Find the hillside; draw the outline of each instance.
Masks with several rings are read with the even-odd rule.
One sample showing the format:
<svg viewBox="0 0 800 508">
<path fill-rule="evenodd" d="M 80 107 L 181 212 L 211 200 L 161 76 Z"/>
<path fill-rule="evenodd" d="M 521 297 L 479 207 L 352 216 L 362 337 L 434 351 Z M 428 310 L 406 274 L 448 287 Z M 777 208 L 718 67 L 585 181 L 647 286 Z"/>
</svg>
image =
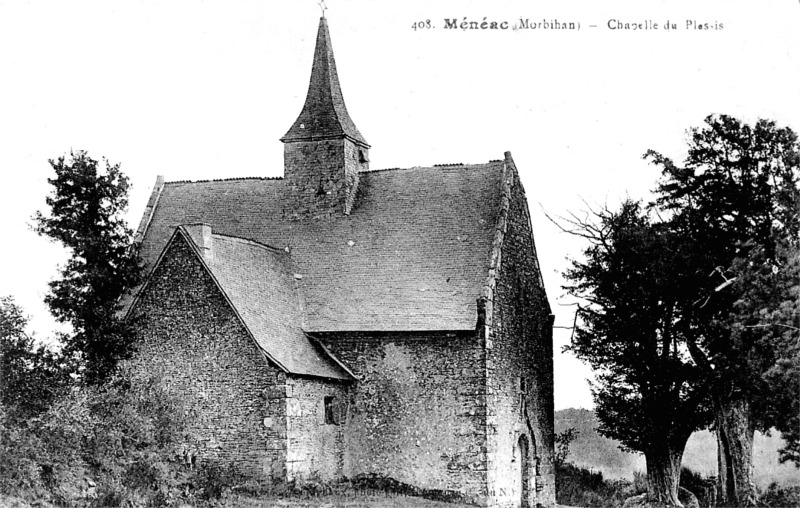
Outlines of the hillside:
<svg viewBox="0 0 800 508">
<path fill-rule="evenodd" d="M 572 443 L 568 460 L 578 466 L 602 472 L 605 478 L 623 478 L 632 479 L 633 471 L 646 471 L 645 461 L 642 455 L 623 452 L 618 448 L 619 442 L 601 436 L 597 431 L 598 423 L 593 412 L 585 409 L 570 409 L 555 412 L 555 432 L 559 433 L 568 428 L 575 427 L 579 433 L 577 439 Z M 771 436 L 756 433 L 754 445 L 755 480 L 758 487 L 764 490 L 772 481 L 784 486 L 800 486 L 800 470 L 790 463 L 779 464 L 777 450 L 783 445 L 779 433 L 773 432 Z M 716 475 L 716 455 L 717 451 L 715 434 L 708 431 L 701 431 L 692 435 L 686 447 L 683 464 L 691 469 L 704 475 Z"/>
</svg>

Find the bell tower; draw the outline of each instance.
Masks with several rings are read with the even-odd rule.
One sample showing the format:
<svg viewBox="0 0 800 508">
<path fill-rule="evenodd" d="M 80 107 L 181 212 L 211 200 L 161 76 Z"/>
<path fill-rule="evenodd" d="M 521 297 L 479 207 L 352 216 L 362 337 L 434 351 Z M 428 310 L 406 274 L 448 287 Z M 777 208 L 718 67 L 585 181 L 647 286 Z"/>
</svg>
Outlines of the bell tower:
<svg viewBox="0 0 800 508">
<path fill-rule="evenodd" d="M 351 213 L 359 183 L 359 172 L 369 169 L 368 145 L 348 114 L 344 101 L 338 77 L 326 17 L 320 19 L 308 92 L 302 111 L 290 129 L 281 139 L 284 144 L 284 176 L 294 208 L 285 211 L 286 215 L 295 218 L 320 218 Z"/>
</svg>

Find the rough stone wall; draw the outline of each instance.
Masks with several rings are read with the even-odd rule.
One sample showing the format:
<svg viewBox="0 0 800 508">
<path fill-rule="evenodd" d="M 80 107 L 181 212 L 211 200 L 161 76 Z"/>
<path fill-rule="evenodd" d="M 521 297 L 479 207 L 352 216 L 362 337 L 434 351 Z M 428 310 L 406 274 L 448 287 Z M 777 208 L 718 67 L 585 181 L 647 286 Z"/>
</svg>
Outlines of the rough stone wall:
<svg viewBox="0 0 800 508">
<path fill-rule="evenodd" d="M 190 433 L 196 438 L 187 444 L 201 458 L 211 458 L 235 465 L 247 474 L 278 479 L 285 479 L 286 437 L 286 400 L 280 393 L 285 393 L 286 375 L 269 364 L 227 303 L 224 297 L 185 240 L 179 236 L 172 244 L 133 308 L 133 315 L 138 317 L 137 325 L 139 350 L 132 362 L 149 371 L 161 373 L 173 389 L 182 393 L 195 420 Z"/>
<path fill-rule="evenodd" d="M 324 480 L 333 480 L 343 477 L 344 438 L 348 393 L 348 385 L 319 379 L 301 378 L 290 377 L 287 382 L 286 394 L 288 451 L 287 456 L 287 470 L 289 479 L 303 480 L 313 478 Z M 325 397 L 332 397 L 335 417 L 334 423 L 325 423 Z"/>
<path fill-rule="evenodd" d="M 344 463 L 345 475 L 349 477 L 364 473 L 378 473 L 421 488 L 456 491 L 472 502 L 482 504 L 486 503 L 486 476 L 485 351 L 474 332 L 450 333 L 345 333 L 316 335 L 360 380 L 351 392 L 347 423 L 344 429 L 345 450 Z"/>
<path fill-rule="evenodd" d="M 347 138 L 326 140 L 285 142 L 284 147 L 284 165 L 285 181 L 292 199 L 293 206 L 283 212 L 287 217 L 299 219 L 308 218 L 322 218 L 337 214 L 349 214 L 356 196 L 360 172 L 368 169 L 367 149 L 358 146 Z"/>
<path fill-rule="evenodd" d="M 345 169 L 346 191 L 344 213 L 349 214 L 354 206 L 357 195 L 359 183 L 359 173 L 365 171 L 369 170 L 369 160 L 368 149 L 357 145 L 347 140 L 344 141 L 345 155 Z"/>
<path fill-rule="evenodd" d="M 488 401 L 490 418 L 489 427 L 490 472 L 489 490 L 498 506 L 519 506 L 523 503 L 523 490 L 527 491 L 527 505 L 553 506 L 555 502 L 554 472 L 552 463 L 553 445 L 552 324 L 536 256 L 526 198 L 513 162 L 508 158 L 505 177 L 504 202 L 508 210 L 501 228 L 502 244 L 493 292 L 491 324 L 489 331 L 487 369 L 490 395 Z M 528 458 L 521 456 L 520 439 L 522 435 L 529 451 Z M 523 480 L 523 468 L 528 470 L 527 478 Z"/>
</svg>

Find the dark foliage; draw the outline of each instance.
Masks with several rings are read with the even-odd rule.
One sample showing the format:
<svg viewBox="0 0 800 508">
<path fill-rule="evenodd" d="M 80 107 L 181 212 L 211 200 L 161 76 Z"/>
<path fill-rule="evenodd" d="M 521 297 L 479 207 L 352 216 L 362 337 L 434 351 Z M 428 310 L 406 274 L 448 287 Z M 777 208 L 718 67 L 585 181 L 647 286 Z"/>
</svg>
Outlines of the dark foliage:
<svg viewBox="0 0 800 508">
<path fill-rule="evenodd" d="M 589 508 L 601 508 L 620 507 L 628 497 L 638 493 L 631 482 L 624 480 L 609 481 L 604 479 L 602 474 L 578 467 L 568 462 L 556 465 L 556 501 L 559 505 L 578 506 Z"/>
<path fill-rule="evenodd" d="M 5 409 L 6 418 L 17 419 L 26 419 L 44 412 L 57 397 L 65 392 L 69 379 L 65 372 L 61 367 L 58 356 L 42 344 L 36 345 L 35 340 L 24 331 L 28 321 L 11 297 L 0 297 L 0 400 Z"/>
<path fill-rule="evenodd" d="M 556 473 L 556 500 L 559 505 L 604 508 L 619 507 L 630 497 L 641 494 L 647 491 L 647 483 L 644 475 L 636 473 L 632 482 L 627 480 L 606 480 L 601 473 L 588 470 L 567 462 L 557 465 Z M 715 507 L 715 482 L 713 478 L 707 478 L 687 468 L 683 468 L 680 477 L 680 486 L 695 495 L 701 507 Z M 786 492 L 775 486 L 775 492 Z"/>
<path fill-rule="evenodd" d="M 131 242 L 132 236 L 122 217 L 128 203 L 128 179 L 121 171 L 119 165 L 112 165 L 105 161 L 103 167 L 85 152 L 79 151 L 50 162 L 56 176 L 48 180 L 52 187 L 52 193 L 45 199 L 49 210 L 45 213 L 39 212 L 34 217 L 35 229 L 38 233 L 60 243 L 70 250 L 71 258 L 61 270 L 61 278 L 51 282 L 46 301 L 52 313 L 58 320 L 72 325 L 73 333 L 65 337 L 64 353 L 75 362 L 75 369 L 88 383 L 99 383 L 109 376 L 117 361 L 128 357 L 131 353 L 130 326 L 118 317 L 120 298 L 141 280 L 141 271 L 139 258 Z"/>
<path fill-rule="evenodd" d="M 696 363 L 704 369 L 704 381 L 711 386 L 720 401 L 746 400 L 750 406 L 754 425 L 763 430 L 775 425 L 789 437 L 786 459 L 795 457 L 798 407 L 790 402 L 798 397 L 785 396 L 789 378 L 797 379 L 798 317 L 796 286 L 797 271 L 792 272 L 790 256 L 800 250 L 800 185 L 800 146 L 796 135 L 790 128 L 779 128 L 773 121 L 761 120 L 750 126 L 728 115 L 706 117 L 705 125 L 690 131 L 688 156 L 681 166 L 653 150 L 644 156 L 662 169 L 662 179 L 658 187 L 656 206 L 670 213 L 670 226 L 690 244 L 691 260 L 698 283 L 696 300 L 684 312 L 686 317 L 681 326 L 696 330 L 687 344 Z"/>
<path fill-rule="evenodd" d="M 556 447 L 555 454 L 555 464 L 565 464 L 570 452 L 570 444 L 578 437 L 579 433 L 575 427 L 571 427 L 555 435 L 554 439 Z"/>
<path fill-rule="evenodd" d="M 657 205 L 675 213 L 674 221 L 684 228 L 682 232 L 691 233 L 695 241 L 704 241 L 705 246 L 714 249 L 709 253 L 710 258 L 728 262 L 721 265 L 726 269 L 735 257 L 739 257 L 743 244 L 749 242 L 766 248 L 768 257 L 775 254 L 775 232 L 798 232 L 800 197 L 798 186 L 798 170 L 800 166 L 800 148 L 796 134 L 790 128 L 778 128 L 774 122 L 761 119 L 752 127 L 730 116 L 707 116 L 704 127 L 691 129 L 687 157 L 682 166 L 677 165 L 670 159 L 650 149 L 644 157 L 662 168 L 662 179 L 657 189 Z"/>
<path fill-rule="evenodd" d="M 769 486 L 767 490 L 762 493 L 760 501 L 763 506 L 778 508 L 800 508 L 800 487 L 795 487 L 783 488 L 774 483 Z"/>
<path fill-rule="evenodd" d="M 225 493 L 233 490 L 239 485 L 245 483 L 244 478 L 238 470 L 234 467 L 228 466 L 226 467 L 214 462 L 208 462 L 200 467 L 196 472 L 193 479 L 193 484 L 195 491 L 197 497 L 204 500 L 214 500 L 222 498 Z"/>
<path fill-rule="evenodd" d="M 711 507 L 716 505 L 716 494 L 715 496 L 716 483 L 715 479 L 704 477 L 700 474 L 688 468 L 682 467 L 680 477 L 680 486 L 685 489 L 693 493 L 696 497 L 701 507 Z"/>
<path fill-rule="evenodd" d="M 749 248 L 747 257 L 735 259 L 731 270 L 738 275 L 731 289 L 738 296 L 730 313 L 719 321 L 730 331 L 730 342 L 738 363 L 746 362 L 746 378 L 728 379 L 728 383 L 735 387 L 747 381 L 747 391 L 737 388 L 738 392 L 745 394 L 751 399 L 756 424 L 763 429 L 774 428 L 780 431 L 785 445 L 780 451 L 780 461 L 791 461 L 800 468 L 800 296 L 800 249 L 786 242 L 780 242 L 772 258 L 767 257 L 762 247 Z"/>
<path fill-rule="evenodd" d="M 683 447 L 691 431 L 708 423 L 712 411 L 721 449 L 719 485 L 724 504 L 749 505 L 757 502 L 751 475 L 752 457 L 750 453 L 754 430 L 778 427 L 788 440 L 782 456 L 788 461 L 797 457 L 799 327 L 797 254 L 800 249 L 800 145 L 793 131 L 762 120 L 751 126 L 727 116 L 709 116 L 704 126 L 690 131 L 688 155 L 682 166 L 652 150 L 644 156 L 663 170 L 651 212 L 660 219 L 653 222 L 637 203 L 624 203 L 620 212 L 605 211 L 595 214 L 595 222 L 573 220 L 574 233 L 591 241 L 583 262 L 575 262 L 567 275 L 570 293 L 587 301 L 570 349 L 593 366 L 599 383 L 593 388 L 602 433 L 647 456 L 650 489 L 661 482 L 654 480 L 654 471 L 673 494 Z M 674 494 L 663 502 L 677 503 Z M 666 463 L 670 474 L 659 473 Z"/>
<path fill-rule="evenodd" d="M 596 214 L 596 223 L 580 223 L 580 234 L 591 241 L 585 252 L 585 261 L 574 261 L 566 276 L 571 285 L 565 288 L 572 294 L 590 303 L 581 308 L 579 324 L 569 349 L 592 366 L 599 380 L 593 388 L 597 415 L 601 423 L 600 432 L 606 436 L 618 440 L 628 449 L 646 453 L 668 442 L 681 451 L 692 431 L 707 425 L 710 416 L 705 403 L 705 391 L 696 368 L 689 359 L 681 346 L 688 331 L 675 326 L 682 318 L 680 310 L 686 302 L 688 287 L 694 283 L 686 263 L 683 241 L 662 224 L 653 222 L 636 202 L 626 201 L 619 211 L 601 211 Z"/>
<path fill-rule="evenodd" d="M 147 505 L 164 506 L 168 501 L 191 495 L 198 490 L 196 472 L 188 470 L 181 460 L 181 445 L 192 443 L 187 424 L 192 415 L 186 412 L 180 399 L 165 391 L 162 381 L 158 377 L 127 372 L 124 368 L 103 386 L 75 387 L 38 417 L 25 420 L 10 421 L 0 412 L 0 492 L 31 499 L 43 499 L 63 505 L 92 502 L 99 506 Z"/>
<path fill-rule="evenodd" d="M 647 502 L 671 506 L 679 504 L 679 475 L 683 451 L 691 434 L 709 423 L 711 415 L 708 407 L 706 386 L 701 382 L 701 371 L 690 359 L 685 350 L 686 336 L 694 330 L 679 325 L 684 318 L 682 310 L 687 307 L 695 281 L 683 239 L 662 222 L 653 220 L 638 202 L 627 200 L 617 212 L 606 209 L 596 213 L 592 221 L 575 222 L 577 234 L 589 240 L 583 261 L 575 260 L 565 275 L 570 284 L 564 288 L 588 304 L 582 305 L 572 341 L 568 349 L 592 366 L 597 379 L 592 388 L 601 435 L 620 441 L 625 450 L 642 452 L 646 458 L 648 481 Z"/>
<path fill-rule="evenodd" d="M 357 491 L 376 492 L 387 494 L 421 497 L 427 499 L 446 502 L 463 502 L 464 498 L 463 494 L 457 491 L 438 489 L 430 489 L 422 488 L 407 484 L 385 475 L 374 473 L 368 474 L 359 474 L 350 481 L 348 487 Z"/>
</svg>

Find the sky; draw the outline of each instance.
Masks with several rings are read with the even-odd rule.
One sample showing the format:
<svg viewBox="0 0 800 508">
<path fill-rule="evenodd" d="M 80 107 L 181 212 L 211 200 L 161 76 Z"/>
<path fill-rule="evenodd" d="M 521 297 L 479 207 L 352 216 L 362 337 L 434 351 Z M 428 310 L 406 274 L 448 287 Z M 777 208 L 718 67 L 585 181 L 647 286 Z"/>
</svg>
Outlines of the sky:
<svg viewBox="0 0 800 508">
<path fill-rule="evenodd" d="M 641 157 L 650 148 L 682 161 L 687 131 L 712 113 L 726 113 L 750 122 L 763 117 L 800 130 L 800 0 L 738 1 L 593 0 L 589 1 L 456 0 L 385 2 L 362 0 L 327 0 L 327 17 L 344 97 L 351 117 L 369 143 L 372 169 L 454 163 L 482 163 L 512 153 L 528 197 L 538 254 L 550 303 L 556 314 L 555 347 L 555 408 L 592 407 L 588 368 L 561 348 L 569 343 L 574 308 L 561 286 L 568 258 L 580 258 L 584 242 L 560 231 L 547 217 L 583 215 L 589 207 L 618 205 L 623 198 L 647 199 L 660 173 Z M 0 295 L 12 295 L 30 317 L 30 330 L 45 341 L 59 328 L 42 302 L 48 286 L 68 254 L 30 230 L 31 215 L 44 208 L 52 170 L 47 161 L 78 149 L 119 164 L 132 181 L 128 225 L 137 227 L 157 174 L 169 181 L 283 175 L 283 147 L 279 140 L 300 113 L 307 89 L 320 8 L 316 0 L 26 0 L 0 0 L 0 217 L 3 239 L 0 243 Z M 508 29 L 460 29 L 464 21 L 507 23 Z M 575 23 L 575 30 L 551 28 L 554 24 Z M 535 28 L 512 29 L 523 19 Z"/>
</svg>

